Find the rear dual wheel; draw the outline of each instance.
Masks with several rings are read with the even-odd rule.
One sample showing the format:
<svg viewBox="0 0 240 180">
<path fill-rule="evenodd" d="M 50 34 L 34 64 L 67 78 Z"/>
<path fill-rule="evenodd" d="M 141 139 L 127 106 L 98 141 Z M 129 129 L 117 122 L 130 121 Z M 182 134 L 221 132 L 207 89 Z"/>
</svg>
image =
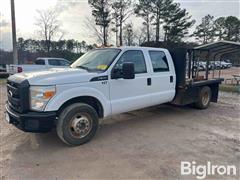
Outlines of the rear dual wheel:
<svg viewBox="0 0 240 180">
<path fill-rule="evenodd" d="M 205 109 L 209 107 L 211 101 L 212 95 L 211 88 L 209 86 L 206 86 L 202 87 L 200 91 L 198 97 L 198 101 L 193 105 L 197 108 L 200 109 Z"/>
</svg>

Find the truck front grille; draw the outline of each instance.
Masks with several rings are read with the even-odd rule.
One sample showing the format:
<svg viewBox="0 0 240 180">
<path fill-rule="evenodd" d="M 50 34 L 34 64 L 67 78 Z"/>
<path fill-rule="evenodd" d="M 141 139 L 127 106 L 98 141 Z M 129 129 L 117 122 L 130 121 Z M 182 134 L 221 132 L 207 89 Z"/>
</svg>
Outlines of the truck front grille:
<svg viewBox="0 0 240 180">
<path fill-rule="evenodd" d="M 27 80 L 25 80 L 21 82 L 15 82 L 8 80 L 7 83 L 7 88 L 8 104 L 12 109 L 20 113 L 24 113 L 23 112 L 28 110 L 29 108 L 29 84 Z"/>
</svg>

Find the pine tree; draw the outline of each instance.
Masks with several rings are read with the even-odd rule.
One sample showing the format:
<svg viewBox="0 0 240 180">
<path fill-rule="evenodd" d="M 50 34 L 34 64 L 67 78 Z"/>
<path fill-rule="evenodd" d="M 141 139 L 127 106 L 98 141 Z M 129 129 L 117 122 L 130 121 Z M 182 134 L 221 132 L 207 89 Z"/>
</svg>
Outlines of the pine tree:
<svg viewBox="0 0 240 180">
<path fill-rule="evenodd" d="M 181 41 L 182 38 L 187 34 L 188 34 L 188 28 L 192 27 L 195 22 L 195 20 L 191 20 L 191 17 L 186 10 L 187 9 L 181 9 L 179 3 L 172 3 L 172 1 L 172 0 L 170 0 L 171 2 L 169 3 L 170 5 L 166 8 L 168 9 L 167 12 L 168 14 L 163 18 L 165 23 L 164 27 L 165 33 L 164 37 L 164 41 L 177 42 Z"/>
<path fill-rule="evenodd" d="M 132 3 L 132 1 L 130 0 L 114 0 L 112 4 L 112 9 L 114 9 L 114 18 L 116 22 L 116 28 L 120 27 L 119 28 L 119 45 L 122 46 L 123 44 L 123 23 L 129 18 L 132 13 L 132 9 L 130 8 Z M 117 31 L 118 33 L 118 30 Z"/>
<path fill-rule="evenodd" d="M 95 18 L 96 25 L 100 26 L 102 29 L 103 33 L 103 43 L 106 47 L 107 46 L 108 34 L 108 29 L 110 21 L 110 17 L 109 2 L 108 0 L 88 0 L 88 2 L 91 6 L 93 10 L 92 9 L 92 14 Z"/>
<path fill-rule="evenodd" d="M 123 36 L 127 45 L 128 46 L 129 46 L 133 45 L 134 41 L 133 25 L 132 23 L 131 23 L 127 23 L 124 27 L 124 34 Z"/>
<path fill-rule="evenodd" d="M 117 47 L 119 44 L 119 22 L 120 12 L 119 8 L 116 4 L 112 4 L 112 12 L 113 10 L 112 15 L 112 25 L 114 26 L 111 30 L 115 33 L 116 45 Z"/>
<path fill-rule="evenodd" d="M 151 7 L 152 14 L 151 17 L 153 20 L 153 25 L 155 25 L 156 35 L 156 42 L 159 42 L 160 38 L 160 26 L 162 22 L 162 19 L 164 15 L 165 8 L 166 6 L 164 5 L 165 1 L 166 0 L 152 0 Z"/>
<path fill-rule="evenodd" d="M 240 41 L 240 20 L 236 17 L 232 16 L 228 16 L 225 21 L 226 32 L 226 36 L 225 40 L 236 41 Z"/>
<path fill-rule="evenodd" d="M 197 26 L 195 31 L 192 36 L 195 36 L 197 40 L 199 40 L 204 44 L 209 43 L 207 42 L 212 42 L 214 39 L 214 35 L 215 37 L 214 33 L 215 29 L 214 28 L 214 20 L 213 22 L 214 17 L 208 14 L 209 15 L 206 15 L 203 19 L 202 17 L 202 21 L 201 24 Z"/>
<path fill-rule="evenodd" d="M 225 39 L 223 38 L 226 37 L 226 29 L 225 24 L 226 18 L 224 17 L 221 17 L 217 18 L 214 22 L 215 35 L 218 39 L 219 40 Z"/>
<path fill-rule="evenodd" d="M 151 0 L 139 0 L 139 1 L 135 8 L 135 14 L 140 17 L 142 17 L 144 21 L 143 24 L 145 27 L 146 25 L 147 37 L 147 42 L 151 41 L 150 40 L 150 28 L 153 17 L 151 17 Z"/>
</svg>

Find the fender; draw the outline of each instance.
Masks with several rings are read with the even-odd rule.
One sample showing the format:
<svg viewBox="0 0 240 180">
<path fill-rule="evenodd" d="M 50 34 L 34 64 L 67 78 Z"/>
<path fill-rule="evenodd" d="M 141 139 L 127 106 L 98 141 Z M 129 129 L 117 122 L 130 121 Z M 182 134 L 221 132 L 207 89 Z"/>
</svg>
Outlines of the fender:
<svg viewBox="0 0 240 180">
<path fill-rule="evenodd" d="M 103 109 L 103 113 L 104 117 L 111 115 L 111 104 L 109 100 L 99 91 L 93 88 L 87 87 L 75 87 L 77 88 L 72 88 L 68 90 L 65 90 L 56 94 L 48 103 L 46 106 L 44 111 L 57 111 L 63 104 L 69 100 L 77 97 L 86 96 L 90 96 L 95 98 L 99 100 L 99 101 L 102 105 Z"/>
</svg>

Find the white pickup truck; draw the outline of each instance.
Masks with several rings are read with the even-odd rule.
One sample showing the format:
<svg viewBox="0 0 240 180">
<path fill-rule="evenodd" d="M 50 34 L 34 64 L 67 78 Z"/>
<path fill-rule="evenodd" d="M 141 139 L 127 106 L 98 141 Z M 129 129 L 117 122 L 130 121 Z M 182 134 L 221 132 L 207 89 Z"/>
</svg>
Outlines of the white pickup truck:
<svg viewBox="0 0 240 180">
<path fill-rule="evenodd" d="M 34 64 L 27 64 L 17 65 L 11 64 L 6 66 L 7 72 L 8 73 L 12 75 L 12 74 L 24 72 L 35 71 L 44 70 L 52 68 L 66 67 L 70 66 L 70 62 L 68 60 L 61 58 L 53 58 L 45 57 L 43 58 L 37 58 Z"/>
<path fill-rule="evenodd" d="M 170 53 L 167 49 L 138 47 L 122 47 L 118 48 L 108 48 L 92 50 L 81 57 L 72 64 L 70 68 L 64 68 L 52 69 L 44 71 L 27 73 L 20 73 L 9 77 L 7 83 L 8 100 L 6 106 L 6 117 L 7 121 L 22 130 L 28 132 L 46 132 L 56 127 L 57 133 L 61 140 L 67 144 L 72 145 L 79 145 L 88 142 L 95 134 L 99 125 L 99 120 L 112 115 L 170 102 L 175 104 L 182 105 L 193 104 L 200 109 L 206 109 L 209 105 L 210 101 L 217 102 L 218 94 L 218 86 L 222 80 L 220 79 L 214 79 L 210 80 L 185 77 L 186 73 L 186 55 L 185 51 L 178 51 Z"/>
</svg>

